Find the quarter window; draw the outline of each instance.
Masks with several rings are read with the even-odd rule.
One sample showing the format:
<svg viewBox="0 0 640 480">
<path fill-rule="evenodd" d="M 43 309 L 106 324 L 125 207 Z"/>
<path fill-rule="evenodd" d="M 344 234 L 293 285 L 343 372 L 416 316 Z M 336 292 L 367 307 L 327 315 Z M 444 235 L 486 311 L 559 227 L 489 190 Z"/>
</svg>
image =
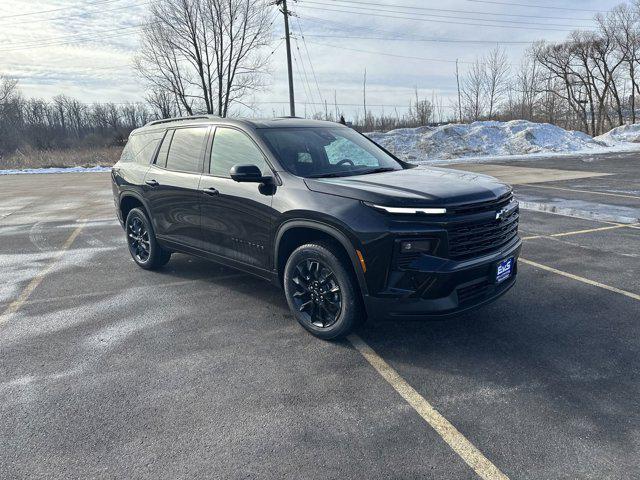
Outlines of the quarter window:
<svg viewBox="0 0 640 480">
<path fill-rule="evenodd" d="M 258 166 L 264 175 L 270 175 L 271 173 L 262 153 L 249 137 L 245 134 L 237 130 L 229 128 L 217 127 L 215 134 L 211 154 L 210 173 L 216 176 L 226 177 L 230 177 L 229 172 L 234 165 L 245 164 L 250 164 Z"/>
<path fill-rule="evenodd" d="M 149 164 L 163 135 L 162 131 L 157 132 L 137 133 L 138 134 L 131 135 L 122 153 L 120 161 L 124 163 L 130 163 Z"/>
<path fill-rule="evenodd" d="M 173 134 L 167 158 L 166 168 L 171 170 L 180 171 L 201 173 L 201 160 L 208 129 L 205 127 L 198 127 L 196 128 L 186 128 L 176 129 Z"/>
</svg>

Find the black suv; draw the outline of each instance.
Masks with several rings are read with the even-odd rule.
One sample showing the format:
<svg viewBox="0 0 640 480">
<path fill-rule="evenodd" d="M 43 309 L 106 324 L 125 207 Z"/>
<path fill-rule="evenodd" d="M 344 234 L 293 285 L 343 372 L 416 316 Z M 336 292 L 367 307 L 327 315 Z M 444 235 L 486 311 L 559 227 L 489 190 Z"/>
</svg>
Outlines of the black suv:
<svg viewBox="0 0 640 480">
<path fill-rule="evenodd" d="M 489 176 L 438 168 L 421 168 L 404 162 L 356 131 L 336 123 L 289 118 L 266 120 L 237 120 L 206 116 L 155 121 L 131 133 L 121 159 L 112 169 L 114 200 L 133 260 L 142 268 L 151 269 L 167 264 L 173 251 L 197 255 L 263 277 L 282 287 L 294 316 L 310 333 L 326 339 L 344 335 L 365 317 L 426 317 L 451 315 L 496 299 L 514 285 L 521 242 L 517 234 L 519 211 L 510 187 Z"/>
</svg>

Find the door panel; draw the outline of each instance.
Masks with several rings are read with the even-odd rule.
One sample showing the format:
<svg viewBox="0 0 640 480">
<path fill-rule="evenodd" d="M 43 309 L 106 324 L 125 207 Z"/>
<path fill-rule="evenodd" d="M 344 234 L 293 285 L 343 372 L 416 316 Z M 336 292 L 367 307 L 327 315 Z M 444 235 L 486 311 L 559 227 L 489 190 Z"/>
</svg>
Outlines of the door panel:
<svg viewBox="0 0 640 480">
<path fill-rule="evenodd" d="M 200 215 L 200 195 L 198 190 L 203 164 L 205 147 L 210 129 L 206 127 L 188 127 L 169 130 L 163 140 L 154 163 L 146 174 L 143 188 L 151 210 L 152 220 L 156 234 L 168 240 L 196 248 L 201 248 Z"/>
<path fill-rule="evenodd" d="M 264 174 L 272 174 L 262 152 L 247 134 L 236 129 L 224 127 L 216 127 L 210 157 L 209 168 L 215 175 L 203 175 L 200 184 L 202 243 L 204 250 L 247 264 L 270 270 L 272 263 L 271 230 L 274 218 L 272 207 L 273 189 L 256 183 L 239 183 L 229 178 L 229 169 L 235 164 L 253 164 L 258 166 Z"/>
<path fill-rule="evenodd" d="M 238 183 L 230 179 L 203 175 L 200 183 L 202 222 L 202 249 L 240 262 L 267 269 L 271 268 L 271 228 L 273 217 L 271 205 L 273 195 L 260 193 L 259 185 L 255 183 Z M 204 192 L 211 188 L 217 189 L 218 193 L 213 195 Z"/>
<path fill-rule="evenodd" d="M 151 211 L 152 221 L 156 234 L 173 241 L 197 248 L 201 247 L 200 236 L 200 215 L 198 186 L 201 175 L 195 173 L 175 172 L 152 166 L 146 174 L 144 187 Z M 153 181 L 157 182 L 156 186 L 147 185 Z"/>
</svg>

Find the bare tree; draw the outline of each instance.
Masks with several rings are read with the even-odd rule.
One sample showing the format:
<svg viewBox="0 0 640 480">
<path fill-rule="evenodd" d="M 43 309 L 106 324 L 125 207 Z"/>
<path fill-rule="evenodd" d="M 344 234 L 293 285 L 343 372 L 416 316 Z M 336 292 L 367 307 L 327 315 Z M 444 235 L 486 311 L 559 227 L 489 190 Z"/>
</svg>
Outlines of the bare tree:
<svg viewBox="0 0 640 480">
<path fill-rule="evenodd" d="M 155 88 L 146 97 L 147 102 L 155 112 L 159 118 L 167 118 L 174 117 L 181 114 L 178 103 L 176 104 L 174 95 L 165 90 Z"/>
<path fill-rule="evenodd" d="M 461 88 L 463 107 L 463 112 L 466 117 L 474 121 L 478 120 L 483 116 L 486 106 L 486 100 L 485 89 L 486 83 L 484 66 L 481 59 L 476 59 L 463 79 Z"/>
<path fill-rule="evenodd" d="M 489 52 L 484 61 L 485 72 L 484 77 L 488 108 L 488 115 L 491 119 L 495 111 L 500 108 L 501 104 L 508 89 L 510 68 L 506 52 L 498 46 Z"/>
<path fill-rule="evenodd" d="M 264 86 L 264 77 L 268 63 L 268 56 L 264 55 L 263 48 L 271 42 L 271 26 L 266 1 L 236 0 L 156 0 L 151 9 L 151 14 L 143 33 L 141 51 L 136 60 L 136 70 L 151 84 L 152 89 L 171 95 L 180 109 L 189 114 L 199 111 L 227 116 L 233 103 L 243 104 L 243 97 Z"/>
<path fill-rule="evenodd" d="M 631 122 L 635 123 L 636 119 L 635 104 L 635 98 L 636 94 L 640 94 L 640 85 L 637 76 L 637 72 L 640 61 L 640 2 L 636 2 L 636 8 L 633 8 L 626 4 L 620 4 L 611 11 L 604 15 L 597 15 L 596 19 L 603 36 L 607 37 L 613 40 L 617 56 L 626 66 L 631 93 L 629 98 L 631 117 Z"/>
</svg>

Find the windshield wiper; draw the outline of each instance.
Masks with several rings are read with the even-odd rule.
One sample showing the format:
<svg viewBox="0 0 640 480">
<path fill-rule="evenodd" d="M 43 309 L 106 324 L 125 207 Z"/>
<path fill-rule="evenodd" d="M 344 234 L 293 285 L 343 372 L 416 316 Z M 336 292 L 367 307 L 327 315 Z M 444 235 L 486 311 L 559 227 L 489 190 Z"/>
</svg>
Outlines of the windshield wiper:
<svg viewBox="0 0 640 480">
<path fill-rule="evenodd" d="M 398 170 L 392 167 L 379 167 L 381 168 L 377 168 L 357 173 L 360 175 L 378 173 L 393 171 L 394 171 Z"/>
<path fill-rule="evenodd" d="M 306 178 L 322 178 L 339 177 L 353 175 L 353 173 L 348 171 L 344 171 L 346 172 L 336 172 L 317 174 L 307 175 Z"/>
<path fill-rule="evenodd" d="M 332 172 L 317 174 L 309 175 L 305 178 L 324 178 L 354 176 L 368 174 L 379 173 L 398 170 L 391 167 L 380 167 L 375 169 L 363 170 L 353 170 L 338 172 Z"/>
</svg>

